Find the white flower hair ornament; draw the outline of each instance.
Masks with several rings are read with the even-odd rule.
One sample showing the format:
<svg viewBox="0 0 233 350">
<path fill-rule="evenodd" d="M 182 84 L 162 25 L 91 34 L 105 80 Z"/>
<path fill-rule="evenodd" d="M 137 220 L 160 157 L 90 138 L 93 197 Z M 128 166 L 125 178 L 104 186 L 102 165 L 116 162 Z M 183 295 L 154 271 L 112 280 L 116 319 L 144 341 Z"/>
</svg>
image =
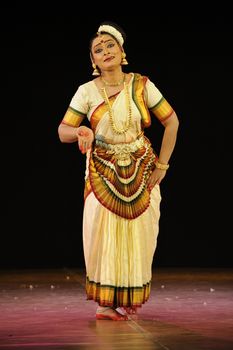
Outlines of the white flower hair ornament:
<svg viewBox="0 0 233 350">
<path fill-rule="evenodd" d="M 121 46 L 123 46 L 124 40 L 122 34 L 115 28 L 109 25 L 101 25 L 98 29 L 98 33 L 105 32 L 110 34 L 118 41 Z"/>
</svg>

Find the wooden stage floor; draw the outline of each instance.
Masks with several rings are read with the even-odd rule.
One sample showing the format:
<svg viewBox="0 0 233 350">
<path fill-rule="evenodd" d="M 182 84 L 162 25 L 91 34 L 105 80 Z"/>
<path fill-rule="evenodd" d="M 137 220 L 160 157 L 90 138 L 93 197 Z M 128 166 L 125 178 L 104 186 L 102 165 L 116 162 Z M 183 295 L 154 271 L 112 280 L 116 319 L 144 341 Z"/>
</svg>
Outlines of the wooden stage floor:
<svg viewBox="0 0 233 350">
<path fill-rule="evenodd" d="M 85 294 L 85 269 L 62 269 L 4 270 L 0 271 L 0 350 L 66 350 L 87 349 L 156 350 L 233 350 L 233 269 L 158 268 L 153 271 L 152 290 L 149 301 L 139 310 L 138 317 L 134 316 L 131 320 L 118 322 L 95 319 L 96 304 L 92 301 L 87 301 Z"/>
</svg>

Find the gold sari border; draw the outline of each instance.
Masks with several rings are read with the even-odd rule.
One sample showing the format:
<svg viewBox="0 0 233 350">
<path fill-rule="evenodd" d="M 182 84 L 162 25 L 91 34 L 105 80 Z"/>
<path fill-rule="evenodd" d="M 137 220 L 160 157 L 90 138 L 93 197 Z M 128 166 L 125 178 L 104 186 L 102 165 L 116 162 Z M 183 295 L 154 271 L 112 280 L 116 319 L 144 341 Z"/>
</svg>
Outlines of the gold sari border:
<svg viewBox="0 0 233 350">
<path fill-rule="evenodd" d="M 151 124 L 151 117 L 144 98 L 144 89 L 148 78 L 137 73 L 135 73 L 134 78 L 132 85 L 132 97 L 141 115 L 142 124 L 142 128 L 146 128 L 150 126 Z"/>
<path fill-rule="evenodd" d="M 76 110 L 69 106 L 63 118 L 62 123 L 71 126 L 76 127 L 80 125 L 86 115 Z"/>
<path fill-rule="evenodd" d="M 87 300 L 93 300 L 97 302 L 102 306 L 110 306 L 125 307 L 134 306 L 139 307 L 143 304 L 149 299 L 151 288 L 151 281 L 146 283 L 141 286 L 133 286 L 129 287 L 123 286 L 124 287 L 109 285 L 102 285 L 101 283 L 92 281 L 89 280 L 88 275 L 86 278 L 86 290 Z"/>
<path fill-rule="evenodd" d="M 172 115 L 173 111 L 173 109 L 166 99 L 163 96 L 158 103 L 150 109 L 151 112 L 161 121 L 162 121 L 168 118 Z"/>
</svg>

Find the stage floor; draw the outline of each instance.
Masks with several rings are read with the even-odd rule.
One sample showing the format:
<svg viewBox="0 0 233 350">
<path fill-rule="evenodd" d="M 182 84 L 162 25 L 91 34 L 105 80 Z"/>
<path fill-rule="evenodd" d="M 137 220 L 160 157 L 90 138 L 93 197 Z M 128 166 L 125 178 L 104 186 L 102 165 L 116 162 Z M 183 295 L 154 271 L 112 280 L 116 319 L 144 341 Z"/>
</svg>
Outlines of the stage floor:
<svg viewBox="0 0 233 350">
<path fill-rule="evenodd" d="M 97 349 L 146 350 L 150 349 L 157 350 L 233 350 L 233 269 L 216 269 L 160 268 L 153 270 L 152 291 L 149 300 L 131 320 L 118 322 L 114 321 L 96 321 L 95 316 L 96 304 L 92 301 L 87 301 L 85 293 L 85 269 L 61 269 L 5 270 L 0 272 L 0 349 L 8 350 L 12 349 L 23 350 L 56 350 Z"/>
</svg>

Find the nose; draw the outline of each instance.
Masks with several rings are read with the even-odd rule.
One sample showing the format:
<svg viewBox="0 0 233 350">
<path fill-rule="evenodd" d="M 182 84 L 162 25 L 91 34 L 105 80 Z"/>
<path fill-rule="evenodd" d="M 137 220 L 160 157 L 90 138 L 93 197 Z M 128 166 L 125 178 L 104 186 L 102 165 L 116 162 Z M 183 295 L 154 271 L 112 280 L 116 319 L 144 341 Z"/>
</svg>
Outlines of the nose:
<svg viewBox="0 0 233 350">
<path fill-rule="evenodd" d="M 105 55 L 109 53 L 108 47 L 104 47 L 104 53 Z"/>
</svg>

